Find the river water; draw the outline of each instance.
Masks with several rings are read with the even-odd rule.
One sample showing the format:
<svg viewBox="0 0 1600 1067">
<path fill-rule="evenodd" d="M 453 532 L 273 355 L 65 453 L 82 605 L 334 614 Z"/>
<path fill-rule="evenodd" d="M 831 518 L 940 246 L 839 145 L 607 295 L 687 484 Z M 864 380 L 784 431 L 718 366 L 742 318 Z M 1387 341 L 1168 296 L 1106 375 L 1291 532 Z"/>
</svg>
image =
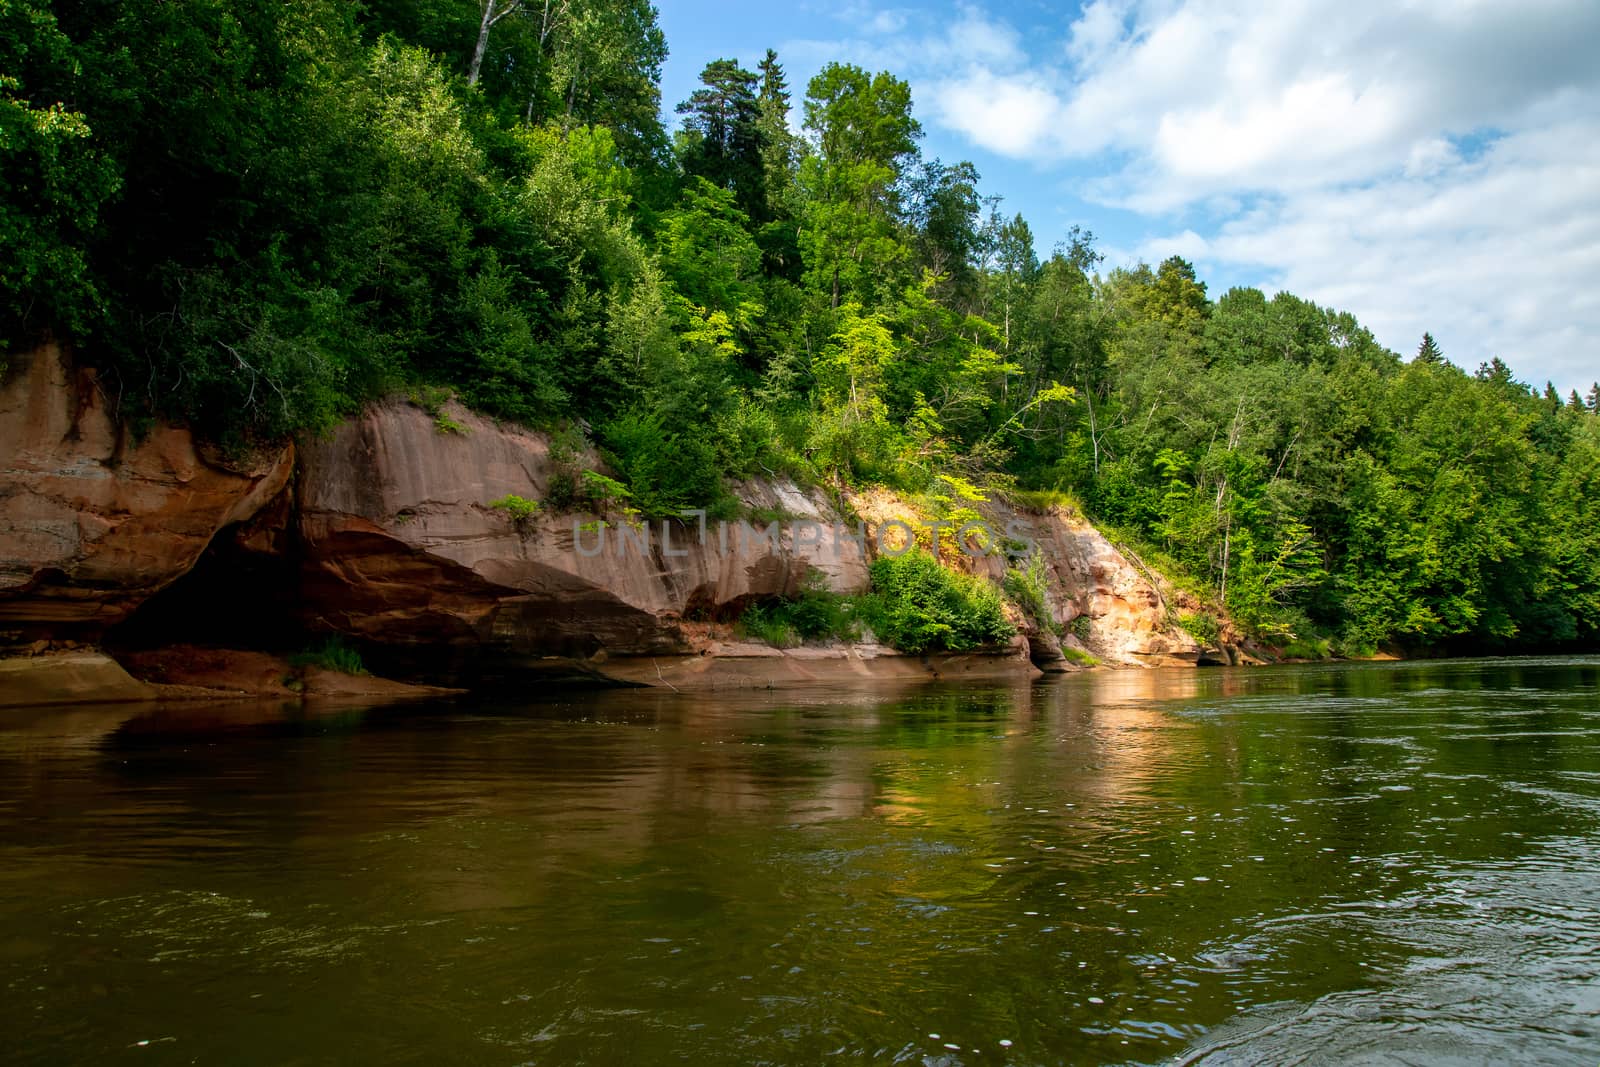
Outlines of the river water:
<svg viewBox="0 0 1600 1067">
<path fill-rule="evenodd" d="M 1089 673 L 1031 686 L 696 695 L 633 691 L 316 715 L 237 708 L 41 710 L 0 721 L 0 1037 L 8 1063 L 446 1064 L 593 1063 L 1399 1063 L 1600 1063 L 1600 658 Z"/>
</svg>

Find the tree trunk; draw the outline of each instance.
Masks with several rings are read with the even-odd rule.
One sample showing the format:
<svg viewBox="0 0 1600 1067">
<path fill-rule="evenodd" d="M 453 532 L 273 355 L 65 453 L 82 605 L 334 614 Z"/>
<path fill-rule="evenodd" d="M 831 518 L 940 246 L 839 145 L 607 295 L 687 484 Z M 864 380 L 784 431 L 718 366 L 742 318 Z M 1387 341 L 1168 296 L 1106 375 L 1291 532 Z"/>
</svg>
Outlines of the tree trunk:
<svg viewBox="0 0 1600 1067">
<path fill-rule="evenodd" d="M 1228 570 L 1231 542 L 1231 529 L 1225 531 L 1225 538 L 1220 591 L 1219 598 L 1225 606 Z"/>
<path fill-rule="evenodd" d="M 1098 458 L 1099 454 L 1097 425 L 1093 406 L 1092 393 L 1086 380 L 1084 390 L 1090 422 L 1092 448 L 1093 452 L 1093 470 L 1096 478 L 1099 474 L 1099 465 Z"/>
<path fill-rule="evenodd" d="M 486 50 L 491 28 L 495 20 L 496 0 L 484 0 L 483 15 L 469 71 L 468 82 L 469 86 L 475 86 L 479 79 L 480 69 Z"/>
</svg>

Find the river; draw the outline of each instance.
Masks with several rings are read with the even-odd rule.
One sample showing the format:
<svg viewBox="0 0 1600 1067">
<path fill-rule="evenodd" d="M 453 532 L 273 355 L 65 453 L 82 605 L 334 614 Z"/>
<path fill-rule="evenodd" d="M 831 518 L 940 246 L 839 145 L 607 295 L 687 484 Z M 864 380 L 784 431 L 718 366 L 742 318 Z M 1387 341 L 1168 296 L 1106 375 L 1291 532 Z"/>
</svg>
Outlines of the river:
<svg viewBox="0 0 1600 1067">
<path fill-rule="evenodd" d="M 1600 657 L 1085 673 L 1019 688 L 798 691 L 704 695 L 627 691 L 313 714 L 239 708 L 45 709 L 0 720 L 0 1025 L 8 1063 L 445 1064 L 878 1063 L 1595 1063 L 1600 1060 Z"/>
</svg>

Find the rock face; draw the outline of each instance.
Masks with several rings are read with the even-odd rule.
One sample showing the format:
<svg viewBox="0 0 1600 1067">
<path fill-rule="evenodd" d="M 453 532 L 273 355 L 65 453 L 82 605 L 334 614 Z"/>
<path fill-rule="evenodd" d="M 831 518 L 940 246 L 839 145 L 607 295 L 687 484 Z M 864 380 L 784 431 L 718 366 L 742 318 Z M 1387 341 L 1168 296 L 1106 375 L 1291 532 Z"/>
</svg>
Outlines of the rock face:
<svg viewBox="0 0 1600 1067">
<path fill-rule="evenodd" d="M 685 619 L 730 616 L 748 601 L 796 592 L 814 570 L 834 592 L 863 590 L 877 526 L 894 518 L 918 526 L 922 521 L 901 502 L 880 493 L 851 501 L 869 527 L 865 545 L 833 533 L 836 525 L 854 530 L 822 497 L 784 482 L 746 484 L 739 495 L 750 510 L 784 517 L 775 538 L 761 537 L 753 525 L 734 523 L 725 528 L 653 523 L 643 532 L 615 522 L 596 530 L 599 515 L 540 515 L 520 522 L 490 503 L 512 495 L 535 501 L 546 498 L 552 471 L 546 438 L 450 407 L 447 415 L 464 432 L 440 433 L 429 414 L 405 402 L 388 402 L 345 424 L 326 440 L 302 443 L 297 491 L 304 601 L 313 625 L 376 643 L 489 654 L 501 662 L 555 657 L 582 662 L 599 676 L 650 684 L 658 671 L 605 663 L 613 658 L 727 653 Z M 1187 634 L 1168 625 L 1160 592 L 1090 524 L 1061 513 L 1026 515 L 997 504 L 985 507 L 985 518 L 997 532 L 1013 522 L 1028 532 L 1049 567 L 1051 609 L 1075 646 L 1114 666 L 1194 664 L 1199 649 Z M 999 582 L 1006 564 L 997 558 L 967 562 Z M 816 538 L 796 529 L 799 520 L 819 524 Z"/>
<path fill-rule="evenodd" d="M 1062 645 L 1088 654 L 1110 666 L 1194 666 L 1202 650 L 1189 634 L 1169 622 L 1168 603 L 1151 576 L 1117 549 L 1092 525 L 1061 507 L 1044 512 L 1021 511 L 1001 501 L 991 500 L 973 505 L 994 537 L 1029 543 L 1044 563 L 1046 575 L 1045 599 L 1054 623 L 1064 633 L 1062 639 L 1027 620 L 1020 622 L 1031 646 L 1034 661 L 1042 665 L 1071 666 L 1062 657 Z M 899 519 L 921 530 L 928 522 L 891 495 L 875 490 L 851 498 L 856 512 L 875 525 Z M 946 549 L 947 560 L 1000 584 L 1010 563 L 1005 556 L 970 556 Z"/>
<path fill-rule="evenodd" d="M 462 432 L 440 433 L 429 414 L 405 402 L 388 402 L 342 425 L 329 439 L 304 443 L 296 495 L 305 606 L 314 626 L 385 644 L 492 651 L 496 658 L 629 656 L 691 653 L 704 646 L 683 627 L 685 617 L 725 615 L 752 599 L 795 593 L 814 571 L 835 591 L 861 590 L 867 583 L 866 556 L 856 543 L 828 538 L 798 545 L 785 524 L 774 541 L 733 526 L 723 542 L 714 526 L 702 538 L 697 524 L 655 522 L 641 527 L 593 515 L 537 515 L 521 521 L 491 503 L 511 495 L 538 502 L 547 496 L 552 469 L 545 437 L 494 422 L 452 405 L 447 413 Z M 746 504 L 825 524 L 839 521 L 820 497 L 781 484 L 746 488 Z"/>
<path fill-rule="evenodd" d="M 94 636 L 131 613 L 141 602 L 187 572 L 218 530 L 250 517 L 285 486 L 293 468 L 292 446 L 246 461 L 228 461 L 195 443 L 187 430 L 159 424 L 141 438 L 113 418 L 93 369 L 72 367 L 58 346 L 46 345 L 8 367 L 0 387 L 0 631 Z"/>
<path fill-rule="evenodd" d="M 139 438 L 113 419 L 93 370 L 73 367 L 58 347 L 46 346 L 10 366 L 0 386 L 0 645 L 94 640 L 169 586 L 123 633 L 145 633 L 151 682 L 187 684 L 160 650 L 186 640 L 290 651 L 308 632 L 342 634 L 358 643 L 375 668 L 442 679 L 542 672 L 647 686 L 775 685 L 832 680 L 1027 677 L 1034 663 L 1067 665 L 1074 648 L 1115 666 L 1194 664 L 1201 650 L 1174 626 L 1156 583 L 1087 523 L 1065 512 L 1023 513 L 997 502 L 979 505 L 993 530 L 1021 529 L 1046 565 L 1047 628 L 1024 623 L 1025 639 L 985 657 L 903 657 L 871 645 L 778 650 L 732 641 L 728 623 L 749 602 L 797 592 L 813 580 L 838 593 L 864 590 L 878 532 L 891 520 L 922 524 L 910 505 L 880 491 L 849 500 L 868 528 L 863 540 L 824 495 L 778 479 L 738 487 L 746 513 L 764 516 L 758 524 L 632 523 L 618 515 L 513 514 L 495 500 L 545 501 L 558 469 L 545 436 L 478 416 L 450 403 L 447 421 L 401 400 L 378 403 L 323 437 L 246 461 L 225 460 L 177 428 L 159 425 Z M 284 684 L 277 660 L 259 670 L 230 659 L 206 677 Z M 1005 558 L 958 558 L 957 565 L 1002 581 Z M 112 644 L 136 667 L 142 653 L 113 634 Z M 257 619 L 259 626 L 225 628 L 224 619 Z"/>
<path fill-rule="evenodd" d="M 1146 666 L 1195 665 L 1201 650 L 1191 635 L 1167 622 L 1167 606 L 1159 589 L 1091 524 L 1057 509 L 1044 515 L 1015 516 L 1034 539 L 1052 578 L 1050 601 L 1055 620 L 1067 630 L 1066 640 L 1093 654 L 1104 663 L 1122 666 Z"/>
</svg>

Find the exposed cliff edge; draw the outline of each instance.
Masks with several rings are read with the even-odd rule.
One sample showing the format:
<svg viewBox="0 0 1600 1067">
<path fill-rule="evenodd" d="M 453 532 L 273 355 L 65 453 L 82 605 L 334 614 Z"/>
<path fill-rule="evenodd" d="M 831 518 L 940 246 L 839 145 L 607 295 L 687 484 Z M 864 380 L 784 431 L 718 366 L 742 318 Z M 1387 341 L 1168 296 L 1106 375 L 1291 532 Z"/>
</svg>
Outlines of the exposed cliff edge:
<svg viewBox="0 0 1600 1067">
<path fill-rule="evenodd" d="M 833 644 L 784 650 L 735 639 L 728 623 L 749 603 L 795 593 L 809 580 L 841 593 L 863 591 L 882 523 L 918 518 L 905 504 L 881 492 L 840 500 L 777 478 L 736 487 L 746 512 L 764 517 L 748 525 L 630 524 L 614 515 L 516 514 L 492 504 L 507 497 L 545 501 L 554 471 L 548 437 L 448 406 L 450 432 L 441 432 L 434 415 L 400 399 L 378 404 L 321 438 L 242 461 L 196 445 L 186 430 L 159 425 L 140 438 L 115 424 L 92 370 L 73 367 L 57 348 L 47 346 L 11 366 L 0 393 L 0 642 L 16 651 L 145 634 L 148 643 L 225 641 L 227 633 L 249 633 L 245 645 L 338 633 L 358 645 L 381 670 L 434 680 L 491 680 L 548 673 L 642 686 L 776 685 L 869 678 L 1020 677 L 1073 666 L 1059 651 L 1063 643 L 1113 666 L 1195 664 L 1203 651 L 1172 619 L 1157 577 L 1134 565 L 1086 521 L 1063 513 L 1025 513 L 997 501 L 978 508 L 996 531 L 1019 523 L 1046 563 L 1048 624 L 1025 621 L 1013 645 L 984 655 L 909 657 L 872 644 Z M 961 558 L 956 564 L 1000 581 L 1004 558 Z M 813 537 L 796 530 L 808 522 L 829 534 Z M 858 518 L 866 523 L 866 539 L 852 538 Z"/>
</svg>

